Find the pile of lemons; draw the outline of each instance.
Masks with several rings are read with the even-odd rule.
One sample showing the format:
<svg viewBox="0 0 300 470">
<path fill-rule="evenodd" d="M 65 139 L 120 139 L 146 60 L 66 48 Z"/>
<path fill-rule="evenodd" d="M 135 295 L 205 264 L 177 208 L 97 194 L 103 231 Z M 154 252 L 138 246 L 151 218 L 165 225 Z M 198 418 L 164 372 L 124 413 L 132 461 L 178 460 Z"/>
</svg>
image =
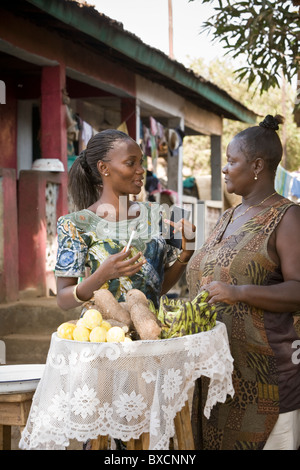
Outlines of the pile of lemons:
<svg viewBox="0 0 300 470">
<path fill-rule="evenodd" d="M 84 314 L 77 322 L 76 324 L 69 322 L 62 323 L 57 329 L 57 335 L 59 338 L 87 342 L 123 342 L 132 341 L 130 337 L 126 336 L 124 329 L 118 326 L 113 326 L 107 321 L 103 320 L 102 314 L 97 309 L 88 309 Z"/>
</svg>

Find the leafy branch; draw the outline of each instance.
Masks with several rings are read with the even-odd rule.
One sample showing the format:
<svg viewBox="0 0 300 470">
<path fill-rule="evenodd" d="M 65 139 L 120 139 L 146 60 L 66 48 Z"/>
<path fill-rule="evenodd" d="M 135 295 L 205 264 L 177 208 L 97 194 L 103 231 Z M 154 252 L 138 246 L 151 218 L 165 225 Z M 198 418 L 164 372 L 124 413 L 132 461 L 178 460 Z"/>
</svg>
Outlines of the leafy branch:
<svg viewBox="0 0 300 470">
<path fill-rule="evenodd" d="M 248 1 L 236 0 L 202 0 L 203 3 L 217 3 L 214 7 L 215 14 L 202 24 L 203 32 L 212 32 L 214 40 L 220 41 L 223 45 L 227 54 L 231 53 L 233 58 L 237 58 L 241 55 L 245 56 L 246 63 L 235 71 L 239 80 L 247 79 L 249 88 L 257 78 L 260 84 L 261 93 L 272 87 L 278 87 L 282 74 L 289 83 L 300 69 L 299 41 L 300 35 L 300 16 L 298 10 L 293 5 L 291 0 L 252 0 Z"/>
</svg>

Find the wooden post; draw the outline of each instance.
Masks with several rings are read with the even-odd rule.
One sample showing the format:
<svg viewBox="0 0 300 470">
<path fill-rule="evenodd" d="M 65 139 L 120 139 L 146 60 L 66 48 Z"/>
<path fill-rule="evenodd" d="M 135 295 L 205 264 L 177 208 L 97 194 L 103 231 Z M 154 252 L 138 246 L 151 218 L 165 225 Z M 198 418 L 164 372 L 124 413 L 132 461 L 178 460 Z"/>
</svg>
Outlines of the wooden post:
<svg viewBox="0 0 300 470">
<path fill-rule="evenodd" d="M 21 433 L 26 425 L 30 410 L 34 393 L 34 391 L 30 392 L 5 394 L 0 395 L 0 450 L 11 450 L 11 426 L 19 426 Z"/>
<path fill-rule="evenodd" d="M 211 196 L 212 200 L 222 200 L 223 196 L 222 195 L 222 141 L 220 135 L 211 135 L 211 173 L 212 177 L 211 182 Z"/>
<path fill-rule="evenodd" d="M 190 414 L 189 408 L 188 401 L 187 401 L 181 411 L 177 413 L 174 421 L 176 432 L 178 443 L 178 450 L 195 450 L 194 443 Z"/>
<path fill-rule="evenodd" d="M 122 98 L 121 103 L 121 118 L 122 122 L 126 122 L 127 130 L 128 128 L 128 133 L 132 139 L 136 140 L 136 100 L 131 98 Z"/>
<path fill-rule="evenodd" d="M 16 172 L 13 168 L 0 168 L 0 231 L 0 302 L 10 302 L 18 300 L 19 294 L 18 269 L 18 236 L 17 213 L 17 195 Z"/>
<path fill-rule="evenodd" d="M 107 450 L 108 448 L 108 436 L 99 436 L 95 439 L 92 439 L 91 442 L 91 450 Z"/>
</svg>

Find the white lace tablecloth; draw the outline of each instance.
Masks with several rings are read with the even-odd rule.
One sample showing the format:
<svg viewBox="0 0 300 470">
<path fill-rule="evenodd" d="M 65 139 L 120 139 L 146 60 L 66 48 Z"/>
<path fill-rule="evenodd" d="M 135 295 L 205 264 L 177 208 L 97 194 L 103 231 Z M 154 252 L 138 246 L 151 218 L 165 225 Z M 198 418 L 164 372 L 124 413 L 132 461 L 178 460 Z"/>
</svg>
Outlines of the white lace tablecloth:
<svg viewBox="0 0 300 470">
<path fill-rule="evenodd" d="M 60 450 L 70 446 L 69 438 L 84 442 L 100 435 L 108 435 L 126 442 L 132 438 L 139 438 L 143 432 L 150 432 L 150 449 L 169 449 L 169 438 L 175 435 L 174 418 L 177 412 L 181 410 L 188 398 L 188 391 L 193 387 L 195 380 L 201 376 L 210 377 L 210 386 L 204 413 L 209 418 L 211 408 L 218 402 L 224 402 L 228 394 L 233 396 L 232 378 L 233 361 L 229 348 L 226 328 L 224 324 L 218 322 L 213 330 L 179 338 L 153 341 L 136 341 L 128 343 L 88 343 L 59 339 L 55 332 L 52 337 L 45 369 L 34 396 L 28 420 L 19 444 L 20 449 L 45 449 Z"/>
</svg>

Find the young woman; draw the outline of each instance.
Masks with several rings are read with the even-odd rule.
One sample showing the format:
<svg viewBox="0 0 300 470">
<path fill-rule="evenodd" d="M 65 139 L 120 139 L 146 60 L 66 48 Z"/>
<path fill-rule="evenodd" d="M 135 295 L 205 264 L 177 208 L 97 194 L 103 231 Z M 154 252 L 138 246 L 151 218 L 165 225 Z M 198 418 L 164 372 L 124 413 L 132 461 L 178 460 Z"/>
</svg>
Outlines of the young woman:
<svg viewBox="0 0 300 470">
<path fill-rule="evenodd" d="M 72 308 L 92 298 L 94 291 L 102 287 L 110 290 L 118 301 L 123 301 L 128 290 L 134 288 L 140 289 L 158 308 L 159 297 L 173 286 L 181 276 L 193 252 L 190 247 L 195 227 L 187 221 L 181 220 L 176 229 L 182 230 L 182 250 L 178 252 L 168 244 L 161 234 L 161 211 L 158 204 L 148 203 L 137 203 L 130 200 L 130 195 L 138 195 L 143 187 L 144 170 L 142 163 L 142 152 L 137 143 L 126 134 L 116 130 L 105 130 L 92 137 L 86 149 L 72 165 L 69 175 L 69 193 L 78 210 L 59 219 L 57 228 L 58 236 L 58 248 L 56 268 L 58 305 L 63 309 Z M 126 252 L 127 244 L 133 232 L 131 248 Z M 86 276 L 86 268 L 90 268 L 90 274 Z"/>
<path fill-rule="evenodd" d="M 191 298 L 202 289 L 208 290 L 211 303 L 215 304 L 218 314 L 218 320 L 226 324 L 234 363 L 233 384 L 235 391 L 234 397 L 215 407 L 209 420 L 202 420 L 204 449 L 249 450 L 274 449 L 298 449 L 300 441 L 300 362 L 294 353 L 299 341 L 294 325 L 294 315 L 300 311 L 300 246 L 299 242 L 300 224 L 300 207 L 276 193 L 274 186 L 275 173 L 282 156 L 282 147 L 277 131 L 281 118 L 268 115 L 260 125 L 246 129 L 233 138 L 227 149 L 227 163 L 223 170 L 228 191 L 242 196 L 242 203 L 235 208 L 229 209 L 224 213 L 205 245 L 191 258 L 187 270 Z M 194 424 L 197 429 L 201 416 L 201 401 L 205 399 L 205 383 L 202 398 L 196 392 L 194 404 L 199 407 Z"/>
</svg>

